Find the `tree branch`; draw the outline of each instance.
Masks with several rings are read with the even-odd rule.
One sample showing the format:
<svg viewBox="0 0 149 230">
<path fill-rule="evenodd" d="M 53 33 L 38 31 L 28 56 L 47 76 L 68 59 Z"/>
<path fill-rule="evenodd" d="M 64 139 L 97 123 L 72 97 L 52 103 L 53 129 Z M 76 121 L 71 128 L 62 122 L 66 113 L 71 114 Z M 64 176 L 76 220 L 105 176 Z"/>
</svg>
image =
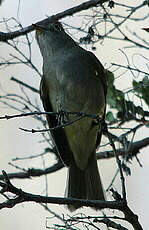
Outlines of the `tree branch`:
<svg viewBox="0 0 149 230">
<path fill-rule="evenodd" d="M 29 89 L 34 92 L 39 94 L 39 90 L 38 90 L 35 88 L 27 84 L 20 80 L 13 77 L 10 78 L 12 79 L 9 79 Z"/>
<path fill-rule="evenodd" d="M 119 199 L 115 201 L 107 201 L 91 200 L 87 200 L 71 198 L 51 197 L 44 196 L 28 193 L 21 190 L 14 186 L 10 181 L 5 171 L 3 171 L 4 181 L 5 182 L 0 182 L 0 187 L 2 188 L 0 192 L 3 195 L 7 192 L 11 193 L 15 195 L 15 198 L 13 198 L 9 199 L 2 203 L 0 203 L 0 209 L 7 208 L 11 208 L 17 205 L 18 204 L 31 201 L 31 202 L 42 203 L 47 203 L 63 205 L 72 205 L 76 204 L 82 206 L 93 207 L 102 209 L 105 208 L 109 208 L 115 210 L 119 210 L 123 212 L 125 216 L 125 220 L 126 220 L 130 223 L 131 223 L 135 230 L 143 230 L 143 229 L 138 220 L 138 216 L 132 212 L 132 210 L 128 207 L 126 202 L 122 199 L 121 198 L 119 194 L 118 195 L 120 199 Z"/>
<path fill-rule="evenodd" d="M 124 201 L 126 201 L 126 191 L 125 182 L 125 178 L 123 173 L 121 161 L 118 154 L 116 149 L 115 144 L 108 130 L 107 125 L 108 124 L 104 123 L 104 129 L 107 134 L 107 136 L 110 142 L 110 144 L 113 150 L 113 152 L 115 156 L 117 164 L 119 168 L 120 176 L 122 187 L 122 193 Z"/>
<path fill-rule="evenodd" d="M 7 174 L 8 178 L 11 179 L 22 179 L 26 178 L 37 177 L 48 174 L 53 173 L 63 168 L 65 166 L 60 162 L 57 163 L 52 166 L 45 169 L 39 169 L 31 168 L 27 170 L 26 171 L 26 172 L 10 173 Z M 0 180 L 4 180 L 4 176 L 2 173 L 0 176 Z"/>
<path fill-rule="evenodd" d="M 0 204 L 0 209 L 5 208 L 11 208 L 15 206 L 16 204 L 26 202 L 32 201 L 38 203 L 48 203 L 57 204 L 70 205 L 76 203 L 80 205 L 99 208 L 105 208 L 120 209 L 124 206 L 123 202 L 115 201 L 92 201 L 80 199 L 71 198 L 51 197 L 44 196 L 38 195 L 33 194 L 25 192 L 20 189 L 19 189 L 13 185 L 12 184 L 9 179 L 5 171 L 3 171 L 4 182 L 0 182 L 0 187 L 2 188 L 0 192 L 2 194 L 6 193 L 7 192 L 11 193 L 17 196 L 17 197 L 8 200 L 8 201 L 1 203 Z"/>
<path fill-rule="evenodd" d="M 64 166 L 60 161 L 52 166 L 45 169 L 41 169 L 31 168 L 27 170 L 26 171 L 26 172 L 9 173 L 6 175 L 10 178 L 8 179 L 22 179 L 27 178 L 36 177 L 49 174 L 57 171 L 63 168 Z M 131 144 L 131 145 L 128 151 L 126 152 L 123 148 L 119 149 L 117 149 L 117 154 L 120 156 L 128 155 L 132 156 L 138 153 L 143 148 L 149 145 L 149 138 L 144 138 L 143 140 L 137 141 Z M 115 157 L 113 151 L 106 151 L 104 152 L 98 152 L 97 155 L 97 159 L 107 159 Z M 0 180 L 4 180 L 4 178 L 3 174 L 0 174 Z"/>
<path fill-rule="evenodd" d="M 132 156 L 138 154 L 141 149 L 149 145 L 149 137 L 143 139 L 139 141 L 137 141 L 135 142 L 130 145 L 128 151 L 124 150 L 124 148 L 117 149 L 117 154 L 120 156 L 128 155 Z M 115 157 L 114 153 L 112 152 L 114 151 L 105 151 L 103 152 L 98 152 L 97 155 L 97 159 L 107 159 Z"/>
<path fill-rule="evenodd" d="M 94 222 L 100 223 L 104 223 L 108 228 L 110 227 L 114 229 L 123 230 L 129 230 L 127 229 L 121 225 L 116 223 L 115 222 L 110 220 L 111 219 L 105 218 L 104 218 L 100 220 L 96 219 Z"/>
<path fill-rule="evenodd" d="M 86 10 L 92 7 L 97 7 L 97 6 L 102 4 L 108 1 L 109 0 L 92 0 L 85 2 L 79 5 L 66 10 L 62 12 L 56 14 L 43 20 L 37 23 L 46 22 L 44 21 L 49 21 L 49 23 L 55 21 L 55 20 L 59 20 L 65 17 L 70 16 L 83 10 Z M 29 26 L 24 28 L 13 32 L 6 33 L 0 32 L 0 41 L 3 42 L 8 42 L 6 41 L 11 40 L 17 37 L 25 35 L 30 32 L 34 31 L 35 29 L 33 25 L 31 25 Z"/>
<path fill-rule="evenodd" d="M 143 230 L 142 226 L 141 225 L 138 220 L 138 216 L 132 212 L 132 211 L 126 204 L 125 208 L 122 208 L 121 210 L 124 214 L 126 220 L 133 226 L 134 230 Z"/>
</svg>

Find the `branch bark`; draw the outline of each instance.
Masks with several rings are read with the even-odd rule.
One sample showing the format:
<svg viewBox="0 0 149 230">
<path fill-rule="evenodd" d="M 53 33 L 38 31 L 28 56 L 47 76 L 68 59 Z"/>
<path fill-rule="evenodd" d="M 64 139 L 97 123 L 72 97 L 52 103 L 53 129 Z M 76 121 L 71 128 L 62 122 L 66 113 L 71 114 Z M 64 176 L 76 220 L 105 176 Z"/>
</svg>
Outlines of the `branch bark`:
<svg viewBox="0 0 149 230">
<path fill-rule="evenodd" d="M 41 22 L 48 21 L 49 21 L 49 23 L 53 21 L 62 19 L 63 18 L 68 16 L 72 16 L 72 15 L 81 11 L 86 10 L 92 7 L 97 7 L 97 6 L 102 4 L 108 1 L 109 0 L 92 0 L 85 2 L 79 5 L 66 10 L 62 12 L 56 14 L 43 20 L 39 22 L 37 22 L 37 24 Z M 13 32 L 6 33 L 0 32 L 0 41 L 3 42 L 8 42 L 6 41 L 11 40 L 17 37 L 25 35 L 30 32 L 34 31 L 35 29 L 33 25 L 31 25 L 29 26 L 24 28 Z"/>
<path fill-rule="evenodd" d="M 2 183 L 0 180 L 0 187 L 2 188 L 0 192 L 2 194 L 6 193 L 8 192 L 13 194 L 18 197 L 16 197 L 11 199 L 8 199 L 6 202 L 0 203 L 0 209 L 7 208 L 11 208 L 15 206 L 16 204 L 25 202 L 30 201 L 36 202 L 39 203 L 50 203 L 57 204 L 70 205 L 75 203 L 85 206 L 95 207 L 104 208 L 121 209 L 123 206 L 123 202 L 115 201 L 92 201 L 80 199 L 71 198 L 51 197 L 44 196 L 38 195 L 33 194 L 25 192 L 20 189 L 16 187 L 11 183 L 9 178 L 6 172 L 3 169 L 2 173 L 3 173 L 4 180 Z"/>
<path fill-rule="evenodd" d="M 0 187 L 2 188 L 0 192 L 2 194 L 4 194 L 8 192 L 14 194 L 16 198 L 13 198 L 9 199 L 2 203 L 0 203 L 0 209 L 7 208 L 11 208 L 17 205 L 18 204 L 31 201 L 31 202 L 42 203 L 47 203 L 63 205 L 71 205 L 76 203 L 78 205 L 90 207 L 101 208 L 101 209 L 105 208 L 109 208 L 115 210 L 119 210 L 124 213 L 125 217 L 125 220 L 132 224 L 135 230 L 143 230 L 143 229 L 138 220 L 138 216 L 128 207 L 126 202 L 122 199 L 120 199 L 116 201 L 107 201 L 91 200 L 87 200 L 71 198 L 51 197 L 44 196 L 28 193 L 21 190 L 14 186 L 10 181 L 5 171 L 3 171 L 4 181 L 5 182 L 0 182 Z"/>
<path fill-rule="evenodd" d="M 63 168 L 65 166 L 60 162 L 57 163 L 50 167 L 45 169 L 39 169 L 31 168 L 27 170 L 26 171 L 26 172 L 10 173 L 7 174 L 8 178 L 11 179 L 24 179 L 26 178 L 37 177 L 45 175 L 56 172 L 57 171 Z M 0 176 L 0 180 L 4 180 L 4 176 L 2 173 Z"/>
<path fill-rule="evenodd" d="M 120 156 L 128 155 L 132 156 L 138 154 L 141 149 L 147 147 L 149 144 L 149 137 L 145 138 L 139 141 L 137 141 L 131 144 L 127 152 L 126 153 L 126 149 L 125 151 L 124 148 L 117 149 L 117 154 Z M 113 158 L 114 156 L 114 155 L 113 151 L 105 151 L 103 152 L 98 152 L 97 155 L 97 159 L 106 159 Z"/>
<path fill-rule="evenodd" d="M 22 179 L 26 178 L 35 177 L 46 175 L 57 171 L 63 168 L 64 166 L 60 161 L 52 166 L 45 169 L 41 169 L 31 168 L 27 170 L 26 171 L 26 172 L 9 173 L 6 175 L 10 178 L 8 179 Z M 143 139 L 135 142 L 131 144 L 129 151 L 126 152 L 124 149 L 117 149 L 117 153 L 119 156 L 123 156 L 127 154 L 131 156 L 137 154 L 143 148 L 149 145 L 149 138 L 145 138 Z M 101 152 L 97 153 L 97 159 L 107 159 L 115 157 L 113 151 L 104 151 L 106 152 Z M 2 173 L 0 176 L 0 180 L 4 180 L 4 177 Z"/>
</svg>

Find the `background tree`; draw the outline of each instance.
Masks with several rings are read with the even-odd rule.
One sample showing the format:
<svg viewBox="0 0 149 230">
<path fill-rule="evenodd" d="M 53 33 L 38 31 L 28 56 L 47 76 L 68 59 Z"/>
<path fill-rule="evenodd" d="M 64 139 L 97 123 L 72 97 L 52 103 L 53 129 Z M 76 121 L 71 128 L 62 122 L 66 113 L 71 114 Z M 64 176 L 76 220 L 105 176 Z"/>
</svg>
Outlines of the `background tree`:
<svg viewBox="0 0 149 230">
<path fill-rule="evenodd" d="M 108 80 L 108 94 L 107 101 L 108 105 L 106 119 L 108 125 L 109 135 L 105 130 L 105 137 L 103 140 L 103 148 L 98 149 L 97 156 L 99 159 L 115 157 L 115 146 L 117 156 L 120 155 L 119 168 L 115 165 L 115 175 L 110 178 L 111 182 L 107 189 L 108 199 L 112 199 L 110 189 L 113 187 L 112 193 L 116 202 L 99 203 L 100 206 L 124 211 L 124 216 L 120 213 L 114 212 L 114 215 L 105 210 L 104 213 L 92 213 L 92 216 L 88 217 L 88 211 L 81 209 L 81 215 L 74 216 L 62 215 L 61 207 L 58 213 L 52 213 L 51 206 L 43 205 L 46 210 L 57 218 L 62 222 L 48 220 L 47 227 L 51 226 L 52 222 L 56 224 L 52 229 L 70 229 L 85 228 L 98 229 L 104 225 L 110 228 L 121 229 L 132 229 L 122 221 L 125 215 L 126 220 L 132 224 L 135 229 L 142 229 L 137 220 L 126 204 L 120 199 L 125 197 L 125 188 L 123 174 L 130 175 L 135 159 L 141 167 L 141 163 L 138 158 L 138 154 L 141 149 L 149 145 L 149 139 L 147 135 L 148 118 L 149 114 L 148 109 L 149 99 L 148 62 L 148 42 L 145 38 L 145 32 L 139 28 L 137 34 L 135 27 L 140 20 L 143 28 L 147 18 L 148 1 L 139 1 L 134 5 L 130 5 L 122 2 L 106 1 L 95 1 L 97 0 L 84 3 L 57 14 L 52 18 L 45 20 L 61 19 L 66 30 L 81 45 L 94 52 L 104 64 L 107 70 Z M 9 84 L 15 86 L 14 81 L 19 86 L 20 90 L 16 92 L 16 88 L 11 90 L 7 93 L 3 84 L 1 88 L 1 103 L 13 110 L 1 115 L 2 120 L 13 118 L 17 118 L 18 123 L 17 127 L 21 126 L 22 132 L 18 135 L 29 135 L 32 143 L 35 135 L 40 145 L 40 150 L 36 155 L 30 154 L 24 157 L 17 157 L 12 159 L 18 162 L 15 165 L 11 163 L 19 172 L 3 173 L 0 179 L 5 181 L 0 183 L 1 187 L 3 188 L 1 192 L 5 201 L 0 204 L 0 208 L 8 207 L 12 207 L 19 203 L 27 201 L 62 203 L 75 202 L 65 199 L 57 199 L 44 197 L 34 196 L 33 182 L 29 191 L 33 194 L 27 194 L 17 189 L 17 187 L 26 187 L 19 182 L 15 182 L 18 186 L 14 187 L 9 180 L 19 178 L 31 178 L 45 175 L 45 192 L 43 186 L 40 190 L 44 195 L 48 196 L 48 190 L 51 185 L 47 175 L 64 168 L 57 155 L 54 147 L 51 142 L 49 132 L 44 132 L 47 127 L 45 116 L 40 113 L 43 112 L 38 94 L 38 85 L 42 72 L 37 61 L 39 54 L 34 38 L 34 34 L 28 34 L 34 29 L 32 25 L 28 27 L 22 26 L 20 20 L 12 18 L 10 19 L 5 19 L 1 22 L 2 30 L 0 34 L 1 45 L 9 51 L 1 57 L 1 67 L 14 68 L 20 71 L 20 79 L 15 76 L 11 76 Z M 123 61 L 119 61 L 116 56 L 113 57 L 114 63 L 108 65 L 100 53 L 105 45 L 109 47 L 115 45 L 118 50 L 121 46 L 121 43 L 124 48 L 120 50 L 120 56 Z M 115 193 L 119 179 L 119 170 L 121 174 L 122 189 L 118 190 L 119 194 Z M 109 146 L 110 142 L 115 143 L 112 150 Z M 36 76 L 39 79 L 34 82 L 31 79 Z M 27 74 L 27 77 L 22 77 L 24 70 Z M 32 116 L 33 120 L 27 120 L 27 116 Z M 69 15 L 73 15 L 73 18 L 66 20 Z M 91 202 L 83 205 L 96 205 Z M 110 51 L 104 55 L 111 55 Z M 36 163 L 39 157 L 42 159 Z M 24 164 L 28 166 L 24 170 Z M 26 159 L 27 163 L 21 162 Z M 20 119 L 23 120 L 20 126 Z M 140 131 L 141 136 L 137 136 Z M 11 119 L 9 125 L 13 122 Z M 13 128 L 12 135 L 15 131 Z M 140 10 L 143 14 L 139 14 Z M 7 79 L 3 79 L 8 83 Z M 12 197 L 12 194 L 17 195 Z"/>
</svg>

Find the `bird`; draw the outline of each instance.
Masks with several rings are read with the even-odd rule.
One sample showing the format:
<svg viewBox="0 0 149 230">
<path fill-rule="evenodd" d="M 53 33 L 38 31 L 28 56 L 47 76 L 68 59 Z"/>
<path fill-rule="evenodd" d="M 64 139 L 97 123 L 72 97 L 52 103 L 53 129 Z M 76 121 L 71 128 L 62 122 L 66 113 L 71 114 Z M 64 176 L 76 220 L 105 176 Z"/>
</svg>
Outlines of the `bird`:
<svg viewBox="0 0 149 230">
<path fill-rule="evenodd" d="M 56 116 L 46 115 L 47 119 L 52 138 L 59 156 L 63 163 L 68 169 L 67 183 L 65 192 L 65 196 L 69 198 L 73 198 L 89 200 L 105 200 L 105 196 L 98 168 L 96 156 L 96 150 L 100 143 L 102 134 L 101 123 L 94 118 L 87 116 L 83 117 L 77 121 L 71 123 L 74 117 L 72 113 L 76 113 L 96 115 L 104 122 L 106 106 L 106 94 L 107 90 L 106 75 L 104 67 L 93 53 L 84 49 L 66 33 L 62 25 L 59 21 L 47 22 L 49 21 L 43 21 L 33 25 L 36 31 L 36 38 L 43 60 L 43 74 L 40 85 L 40 95 L 45 112 L 54 112 L 60 116 Z M 73 211 L 81 207 L 82 205 L 75 203 L 67 206 L 69 210 Z M 59 124 L 65 124 L 66 120 L 69 125 L 65 126 Z M 53 129 L 59 125 L 61 127 Z"/>
</svg>

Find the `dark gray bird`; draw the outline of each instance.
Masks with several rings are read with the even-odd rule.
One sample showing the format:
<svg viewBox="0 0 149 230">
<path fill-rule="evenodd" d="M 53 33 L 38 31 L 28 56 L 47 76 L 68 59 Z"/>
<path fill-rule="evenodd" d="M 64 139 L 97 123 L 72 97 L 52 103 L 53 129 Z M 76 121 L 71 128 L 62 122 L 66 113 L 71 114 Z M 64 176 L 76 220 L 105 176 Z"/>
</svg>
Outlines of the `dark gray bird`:
<svg viewBox="0 0 149 230">
<path fill-rule="evenodd" d="M 57 112 L 61 111 L 74 112 L 83 112 L 89 114 L 95 114 L 104 119 L 106 103 L 106 80 L 104 68 L 94 54 L 83 49 L 65 32 L 62 26 L 59 22 L 51 23 L 43 22 L 35 25 L 36 31 L 36 37 L 43 59 L 43 75 L 40 87 L 40 93 L 45 111 L 50 112 L 52 111 Z M 85 117 L 80 120 L 66 127 L 53 130 L 51 132 L 54 141 L 58 152 L 63 162 L 68 168 L 68 179 L 66 191 L 66 196 L 72 198 L 96 200 L 105 200 L 105 198 L 98 169 L 96 157 L 96 148 L 100 145 L 101 134 L 100 125 L 92 119 L 88 117 Z M 58 123 L 57 117 L 51 116 L 47 116 L 49 127 L 56 127 Z M 77 204 L 72 206 L 67 207 L 72 210 L 78 208 Z M 69 120 L 72 120 L 72 115 L 69 115 Z"/>
</svg>

